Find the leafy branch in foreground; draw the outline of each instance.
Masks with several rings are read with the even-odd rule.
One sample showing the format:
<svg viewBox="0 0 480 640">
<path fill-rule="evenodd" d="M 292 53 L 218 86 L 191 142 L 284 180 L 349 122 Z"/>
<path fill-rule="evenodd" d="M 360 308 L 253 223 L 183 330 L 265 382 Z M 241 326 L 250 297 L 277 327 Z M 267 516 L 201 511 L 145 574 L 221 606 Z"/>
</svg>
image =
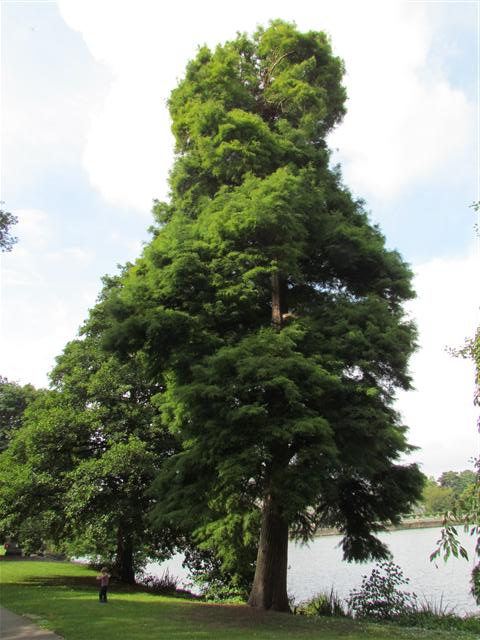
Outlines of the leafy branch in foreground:
<svg viewBox="0 0 480 640">
<path fill-rule="evenodd" d="M 471 495 L 461 511 L 453 511 L 445 514 L 441 537 L 437 542 L 437 547 L 431 555 L 429 560 L 434 561 L 443 555 L 443 559 L 447 561 L 450 556 L 463 558 L 468 560 L 468 554 L 466 550 L 460 543 L 456 525 L 463 524 L 464 530 L 472 536 L 476 536 L 475 554 L 477 561 L 472 573 L 472 586 L 471 591 L 478 604 L 480 604 L 480 457 L 475 462 L 477 473 L 477 480 Z M 476 380 L 473 404 L 480 407 L 480 327 L 478 327 L 474 338 L 467 341 L 462 349 L 453 351 L 453 354 L 465 358 L 469 358 L 473 360 L 476 366 Z M 477 421 L 477 427 L 480 432 L 480 415 Z M 476 203 L 477 211 L 479 203 Z"/>
<path fill-rule="evenodd" d="M 462 558 L 469 560 L 469 553 L 459 541 L 458 526 L 463 526 L 465 532 L 472 537 L 476 536 L 476 542 L 474 551 L 477 561 L 472 573 L 472 586 L 471 591 L 478 604 L 480 604 L 480 484 L 480 461 L 478 458 L 476 463 L 478 479 L 471 497 L 470 503 L 463 512 L 457 511 L 450 511 L 445 514 L 443 522 L 441 536 L 437 542 L 437 547 L 430 556 L 430 561 L 435 561 L 442 557 L 445 562 L 452 556 L 456 558 Z"/>
</svg>

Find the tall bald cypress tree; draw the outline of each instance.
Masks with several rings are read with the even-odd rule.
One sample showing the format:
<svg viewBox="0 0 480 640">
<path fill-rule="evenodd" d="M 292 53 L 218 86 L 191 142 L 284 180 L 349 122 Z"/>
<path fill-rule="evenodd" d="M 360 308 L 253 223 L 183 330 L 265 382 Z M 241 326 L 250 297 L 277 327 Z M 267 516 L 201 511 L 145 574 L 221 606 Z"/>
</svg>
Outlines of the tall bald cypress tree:
<svg viewBox="0 0 480 640">
<path fill-rule="evenodd" d="M 398 465 L 398 458 L 410 448 L 393 403 L 396 388 L 410 388 L 406 362 L 414 346 L 415 329 L 403 314 L 402 303 L 413 296 L 410 271 L 396 251 L 388 251 L 379 229 L 371 224 L 362 206 L 342 183 L 339 171 L 331 168 L 325 137 L 344 115 L 343 67 L 324 33 L 300 33 L 294 26 L 277 20 L 249 37 L 242 35 L 212 51 L 202 46 L 169 102 L 177 153 L 171 176 L 171 201 L 155 205 L 159 227 L 111 305 L 116 327 L 107 336 L 108 347 L 130 351 L 141 347 L 148 355 L 151 371 L 163 388 L 157 399 L 165 422 L 183 444 L 157 480 L 158 503 L 154 516 L 158 524 L 188 525 L 204 546 L 214 549 L 227 567 L 235 565 L 235 555 L 256 531 L 259 535 L 255 575 L 249 601 L 253 607 L 288 611 L 286 584 L 288 535 L 308 539 L 319 525 L 337 526 L 343 534 L 343 548 L 346 559 L 381 557 L 387 552 L 374 533 L 394 521 L 420 496 L 421 475 L 416 467 Z"/>
</svg>

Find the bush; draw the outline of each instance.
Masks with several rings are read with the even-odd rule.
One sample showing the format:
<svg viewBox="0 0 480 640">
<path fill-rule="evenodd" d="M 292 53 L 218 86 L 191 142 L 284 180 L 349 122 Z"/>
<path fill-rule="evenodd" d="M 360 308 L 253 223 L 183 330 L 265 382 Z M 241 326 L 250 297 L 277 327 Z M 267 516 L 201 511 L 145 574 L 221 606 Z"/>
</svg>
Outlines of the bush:
<svg viewBox="0 0 480 640">
<path fill-rule="evenodd" d="M 140 583 L 146 587 L 154 593 L 161 594 L 177 592 L 180 581 L 179 577 L 173 576 L 167 568 L 161 576 L 155 576 L 147 574 L 141 576 Z"/>
<path fill-rule="evenodd" d="M 343 603 L 341 599 L 332 587 L 331 592 L 326 591 L 318 593 L 309 600 L 301 604 L 295 609 L 295 613 L 302 615 L 313 616 L 342 617 L 346 617 L 347 615 Z"/>
<path fill-rule="evenodd" d="M 182 565 L 188 569 L 194 585 L 206 600 L 217 602 L 243 602 L 247 600 L 253 580 L 254 566 L 245 549 L 241 557 L 244 561 L 238 563 L 229 570 L 224 567 L 220 559 L 210 550 L 196 548 L 192 545 L 183 550 L 186 557 Z"/>
<path fill-rule="evenodd" d="M 406 614 L 415 609 L 417 602 L 416 594 L 399 590 L 398 587 L 409 583 L 409 579 L 405 578 L 400 567 L 392 562 L 380 562 L 372 571 L 371 576 L 363 576 L 362 583 L 360 589 L 351 591 L 346 602 L 356 618 L 369 618 L 377 620 L 387 620 Z"/>
</svg>

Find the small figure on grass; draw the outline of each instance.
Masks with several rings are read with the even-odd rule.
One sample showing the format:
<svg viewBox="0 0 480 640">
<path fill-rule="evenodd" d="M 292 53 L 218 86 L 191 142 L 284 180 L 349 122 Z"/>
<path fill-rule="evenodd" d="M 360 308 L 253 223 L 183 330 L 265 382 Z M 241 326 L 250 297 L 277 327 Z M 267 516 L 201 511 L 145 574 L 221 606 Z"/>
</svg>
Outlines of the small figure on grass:
<svg viewBox="0 0 480 640">
<path fill-rule="evenodd" d="M 109 583 L 110 576 L 108 572 L 108 568 L 104 566 L 101 570 L 101 574 L 96 577 L 97 581 L 100 583 L 99 598 L 100 603 L 107 603 L 107 591 Z"/>
</svg>

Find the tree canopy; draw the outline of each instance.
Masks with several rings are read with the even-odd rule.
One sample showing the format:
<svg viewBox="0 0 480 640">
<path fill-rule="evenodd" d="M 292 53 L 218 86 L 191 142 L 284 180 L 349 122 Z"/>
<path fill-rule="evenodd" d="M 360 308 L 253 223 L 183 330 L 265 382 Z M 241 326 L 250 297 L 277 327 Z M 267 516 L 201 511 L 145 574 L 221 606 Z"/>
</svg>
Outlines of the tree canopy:
<svg viewBox="0 0 480 640">
<path fill-rule="evenodd" d="M 447 471 L 442 473 L 438 480 L 441 487 L 453 489 L 451 490 L 458 499 L 464 491 L 476 481 L 476 473 L 472 470 L 465 470 L 461 472 Z"/>
<path fill-rule="evenodd" d="M 16 431 L 21 427 L 23 423 L 25 410 L 35 399 L 39 393 L 32 384 L 21 385 L 16 382 L 9 381 L 6 377 L 0 376 L 0 451 L 5 449 Z"/>
</svg>

